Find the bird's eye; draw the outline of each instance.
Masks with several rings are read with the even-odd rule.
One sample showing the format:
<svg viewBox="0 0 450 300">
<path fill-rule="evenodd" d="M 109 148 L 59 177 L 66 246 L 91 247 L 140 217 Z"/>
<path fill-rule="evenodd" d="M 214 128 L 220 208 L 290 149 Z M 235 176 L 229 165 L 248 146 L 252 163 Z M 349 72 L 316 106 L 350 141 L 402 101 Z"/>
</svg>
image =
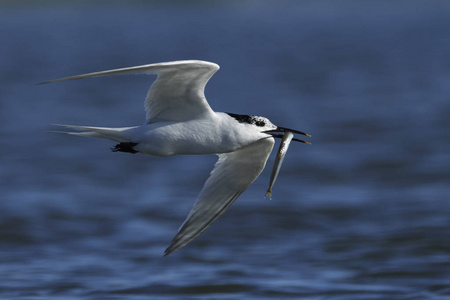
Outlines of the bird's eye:
<svg viewBox="0 0 450 300">
<path fill-rule="evenodd" d="M 255 125 L 260 127 L 264 127 L 265 126 L 265 122 L 263 121 L 259 121 L 255 122 Z"/>
</svg>

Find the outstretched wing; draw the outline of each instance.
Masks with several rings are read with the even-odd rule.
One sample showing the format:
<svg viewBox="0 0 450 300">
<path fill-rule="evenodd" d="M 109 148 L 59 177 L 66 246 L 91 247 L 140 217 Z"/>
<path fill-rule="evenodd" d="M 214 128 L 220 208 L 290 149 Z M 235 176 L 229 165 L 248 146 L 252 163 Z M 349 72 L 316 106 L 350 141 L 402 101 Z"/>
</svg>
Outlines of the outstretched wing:
<svg viewBox="0 0 450 300">
<path fill-rule="evenodd" d="M 157 78 L 149 90 L 145 101 L 146 119 L 146 123 L 161 121 L 186 121 L 203 117 L 213 113 L 204 95 L 204 89 L 208 81 L 219 68 L 218 65 L 210 62 L 195 60 L 185 60 L 144 65 L 85 74 L 73 76 L 42 82 L 41 84 L 69 80 L 110 75 L 131 74 L 157 74 Z"/>
<path fill-rule="evenodd" d="M 248 186 L 257 178 L 264 168 L 267 160 L 272 150 L 274 143 L 273 138 L 267 138 L 254 143 L 246 147 L 230 153 L 219 154 L 219 159 L 206 182 L 194 206 L 186 219 L 173 239 L 171 245 L 164 251 L 166 256 L 184 246 L 198 236 L 220 217 Z"/>
</svg>

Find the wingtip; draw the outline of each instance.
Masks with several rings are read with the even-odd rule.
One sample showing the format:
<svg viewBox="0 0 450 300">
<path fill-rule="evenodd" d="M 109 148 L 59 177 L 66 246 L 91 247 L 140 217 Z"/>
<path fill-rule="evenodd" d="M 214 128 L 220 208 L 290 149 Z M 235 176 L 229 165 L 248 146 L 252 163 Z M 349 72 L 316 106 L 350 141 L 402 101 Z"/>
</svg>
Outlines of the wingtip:
<svg viewBox="0 0 450 300">
<path fill-rule="evenodd" d="M 180 242 L 180 235 L 179 237 L 180 230 L 174 237 L 171 242 L 169 246 L 165 249 L 163 257 L 166 257 L 176 251 L 185 246 L 185 245 L 190 242 Z"/>
<path fill-rule="evenodd" d="M 42 85 L 52 83 L 64 81 L 69 80 L 71 80 L 82 79 L 78 77 L 81 75 L 76 75 L 78 76 L 73 76 L 61 78 L 45 81 L 37 83 L 35 84 L 38 85 Z"/>
<path fill-rule="evenodd" d="M 182 247 L 180 247 L 173 244 L 171 244 L 164 252 L 163 257 L 167 257 L 168 256 Z"/>
<path fill-rule="evenodd" d="M 58 82 L 65 80 L 67 78 L 62 78 L 58 79 L 55 79 L 41 82 L 34 84 L 37 85 L 42 85 L 51 83 Z"/>
<path fill-rule="evenodd" d="M 174 251 L 172 249 L 171 251 L 172 243 L 170 246 L 166 248 L 164 252 L 163 257 L 167 257 L 169 255 Z"/>
</svg>

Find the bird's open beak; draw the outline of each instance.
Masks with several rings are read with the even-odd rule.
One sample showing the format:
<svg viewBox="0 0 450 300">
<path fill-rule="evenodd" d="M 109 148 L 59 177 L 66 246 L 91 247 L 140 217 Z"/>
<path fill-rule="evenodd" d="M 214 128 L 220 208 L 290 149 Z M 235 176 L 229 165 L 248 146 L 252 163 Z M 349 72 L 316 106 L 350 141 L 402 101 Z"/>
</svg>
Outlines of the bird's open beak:
<svg viewBox="0 0 450 300">
<path fill-rule="evenodd" d="M 290 132 L 299 134 L 304 135 L 308 137 L 311 137 L 311 135 L 300 131 L 282 127 L 277 127 L 277 128 L 272 130 L 266 131 L 264 132 L 271 135 L 276 138 L 283 138 L 284 134 L 280 134 L 283 133 Z M 295 141 L 307 144 L 311 144 L 309 142 L 295 138 L 292 138 L 293 141 Z"/>
</svg>

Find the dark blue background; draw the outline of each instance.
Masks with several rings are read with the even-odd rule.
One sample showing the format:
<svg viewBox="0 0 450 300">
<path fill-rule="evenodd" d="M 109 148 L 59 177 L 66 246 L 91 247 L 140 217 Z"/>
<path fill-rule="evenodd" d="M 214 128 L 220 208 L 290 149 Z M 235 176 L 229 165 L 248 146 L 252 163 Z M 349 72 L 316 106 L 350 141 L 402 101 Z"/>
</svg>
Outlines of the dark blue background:
<svg viewBox="0 0 450 300">
<path fill-rule="evenodd" d="M 438 299 L 450 297 L 450 5 L 449 1 L 330 1 L 15 1 L 0 1 L 0 297 L 7 299 Z M 127 66 L 182 59 L 200 59 L 216 62 L 222 67 L 207 86 L 206 95 L 213 110 L 266 116 L 276 124 L 311 133 L 313 145 L 292 144 L 274 190 L 273 201 L 263 197 L 268 185 L 273 156 L 264 172 L 219 221 L 188 246 L 164 259 L 162 254 L 193 203 L 217 157 L 213 156 L 185 156 L 165 158 L 109 152 L 113 142 L 54 134 L 52 123 L 105 126 L 129 126 L 144 123 L 143 99 L 153 76 L 122 76 L 43 85 L 34 83 L 60 77 Z"/>
</svg>

